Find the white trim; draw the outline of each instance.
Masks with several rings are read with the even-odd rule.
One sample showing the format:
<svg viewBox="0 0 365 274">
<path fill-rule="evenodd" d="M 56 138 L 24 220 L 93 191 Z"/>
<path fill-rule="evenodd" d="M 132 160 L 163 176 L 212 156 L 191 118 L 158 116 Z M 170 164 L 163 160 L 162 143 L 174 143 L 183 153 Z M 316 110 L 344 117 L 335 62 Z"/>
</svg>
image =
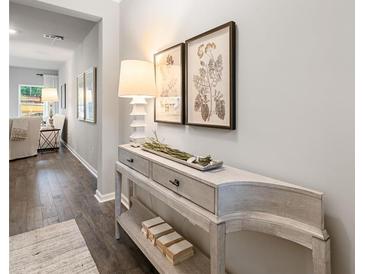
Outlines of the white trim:
<svg viewBox="0 0 365 274">
<path fill-rule="evenodd" d="M 90 172 L 93 176 L 97 178 L 97 171 L 85 160 L 71 147 L 65 142 L 62 139 L 61 142 L 78 160 L 90 171 Z M 115 193 L 113 192 L 105 194 L 101 194 L 99 190 L 96 190 L 96 192 L 94 196 L 98 201 L 100 203 L 110 201 L 115 199 Z M 128 209 L 129 209 L 129 201 L 127 197 L 125 195 L 121 194 L 121 201 L 124 206 Z"/>
<path fill-rule="evenodd" d="M 94 167 L 93 167 L 84 159 L 75 151 L 72 147 L 62 140 L 61 139 L 61 143 L 77 158 L 89 171 L 95 178 L 98 178 L 97 171 Z"/>
<path fill-rule="evenodd" d="M 115 194 L 114 192 L 106 194 L 102 194 L 98 191 L 100 190 L 96 190 L 96 192 L 94 196 L 98 201 L 100 203 L 101 203 L 113 200 L 115 199 Z"/>
<path fill-rule="evenodd" d="M 101 194 L 98 189 L 96 192 L 94 196 L 98 201 L 100 203 L 102 203 L 116 199 L 115 198 L 115 192 L 105 194 Z M 124 206 L 128 209 L 129 209 L 129 201 L 127 197 L 125 195 L 121 194 L 121 201 Z"/>
<path fill-rule="evenodd" d="M 85 160 L 71 147 L 65 142 L 62 139 L 61 142 L 78 160 L 90 171 L 90 173 L 97 178 L 97 171 Z M 101 194 L 99 190 L 96 190 L 96 192 L 94 196 L 98 201 L 100 203 L 110 201 L 115 199 L 115 193 L 113 192 L 105 194 Z M 122 193 L 121 197 L 121 201 L 124 206 L 128 209 L 129 209 L 129 202 L 128 198 L 124 195 Z"/>
</svg>

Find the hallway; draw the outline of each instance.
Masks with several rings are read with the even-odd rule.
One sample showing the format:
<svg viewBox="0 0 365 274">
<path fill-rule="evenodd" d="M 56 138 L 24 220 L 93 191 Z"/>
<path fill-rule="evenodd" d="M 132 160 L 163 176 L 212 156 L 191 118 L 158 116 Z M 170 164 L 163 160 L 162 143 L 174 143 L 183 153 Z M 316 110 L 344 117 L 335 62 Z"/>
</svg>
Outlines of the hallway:
<svg viewBox="0 0 365 274">
<path fill-rule="evenodd" d="M 114 201 L 99 203 L 94 196 L 96 188 L 96 180 L 88 171 L 63 145 L 58 153 L 52 153 L 38 154 L 38 156 L 17 160 L 10 162 L 10 207 L 9 211 L 10 221 L 9 232 L 10 236 L 29 231 L 55 223 L 62 222 L 74 218 L 85 240 L 100 273 L 154 273 L 154 268 L 124 232 L 120 241 L 114 240 Z"/>
</svg>

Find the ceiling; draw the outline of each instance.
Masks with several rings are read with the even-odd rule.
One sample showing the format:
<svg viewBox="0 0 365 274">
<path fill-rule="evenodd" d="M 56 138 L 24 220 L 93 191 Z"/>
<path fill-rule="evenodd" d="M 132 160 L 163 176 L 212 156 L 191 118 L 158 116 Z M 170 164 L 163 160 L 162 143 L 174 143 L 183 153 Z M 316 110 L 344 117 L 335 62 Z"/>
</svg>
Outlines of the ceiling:
<svg viewBox="0 0 365 274">
<path fill-rule="evenodd" d="M 10 28 L 17 30 L 17 34 L 9 36 L 9 43 L 10 65 L 15 66 L 49 69 L 57 69 L 68 59 L 72 56 L 73 52 L 94 26 L 95 22 L 90 21 L 50 11 L 16 3 L 17 1 L 11 1 L 9 4 L 9 24 Z M 64 41 L 55 41 L 43 38 L 43 34 L 54 34 L 64 36 Z"/>
</svg>

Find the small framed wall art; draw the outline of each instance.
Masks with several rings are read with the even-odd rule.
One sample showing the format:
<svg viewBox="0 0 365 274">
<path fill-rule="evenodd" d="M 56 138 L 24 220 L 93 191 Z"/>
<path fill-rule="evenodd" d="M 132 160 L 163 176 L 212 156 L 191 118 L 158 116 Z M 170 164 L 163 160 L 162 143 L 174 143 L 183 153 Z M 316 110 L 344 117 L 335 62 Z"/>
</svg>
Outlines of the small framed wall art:
<svg viewBox="0 0 365 274">
<path fill-rule="evenodd" d="M 155 75 L 156 86 L 157 92 L 155 100 L 155 107 L 154 118 L 155 122 L 161 122 L 179 124 L 184 124 L 184 105 L 185 101 L 184 96 L 185 74 L 184 44 L 182 43 L 161 51 L 154 55 Z"/>
<path fill-rule="evenodd" d="M 63 95 L 63 84 L 61 84 L 60 87 L 60 97 L 61 99 L 60 104 L 60 108 L 63 108 L 63 102 L 62 101 L 63 97 L 62 99 Z"/>
<path fill-rule="evenodd" d="M 66 83 L 65 83 L 61 85 L 61 107 L 62 109 L 66 109 Z"/>
<path fill-rule="evenodd" d="M 77 116 L 78 120 L 84 121 L 92 123 L 96 123 L 96 67 L 92 67 L 84 72 L 80 74 L 77 78 Z"/>
<path fill-rule="evenodd" d="M 85 71 L 85 121 L 93 123 L 97 122 L 96 121 L 96 69 L 97 68 L 93 67 Z"/>
<path fill-rule="evenodd" d="M 229 129 L 235 129 L 235 44 L 235 22 L 229 22 L 225 24 L 203 33 L 186 41 L 186 54 L 187 78 L 185 111 L 187 125 L 196 125 L 210 127 Z"/>
<path fill-rule="evenodd" d="M 81 73 L 77 78 L 77 116 L 78 120 L 84 120 L 85 118 L 85 99 L 84 94 L 85 84 L 84 73 Z"/>
</svg>

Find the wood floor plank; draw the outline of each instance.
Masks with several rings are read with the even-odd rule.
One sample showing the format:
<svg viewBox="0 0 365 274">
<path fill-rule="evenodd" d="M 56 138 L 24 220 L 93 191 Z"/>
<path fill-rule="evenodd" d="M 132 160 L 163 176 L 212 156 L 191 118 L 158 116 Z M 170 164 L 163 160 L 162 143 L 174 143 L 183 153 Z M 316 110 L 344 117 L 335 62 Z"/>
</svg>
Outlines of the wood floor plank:
<svg viewBox="0 0 365 274">
<path fill-rule="evenodd" d="M 25 159 L 10 161 L 9 192 L 10 205 L 9 212 L 9 234 L 14 235 L 33 230 L 39 227 L 46 226 L 74 218 L 97 266 L 100 273 L 121 273 L 125 274 L 158 273 L 151 264 L 129 237 L 123 232 L 119 241 L 114 239 L 114 200 L 99 204 L 94 196 L 97 184 L 96 179 L 63 145 L 58 152 L 39 154 L 35 157 L 30 157 Z"/>
<path fill-rule="evenodd" d="M 9 225 L 10 236 L 22 233 L 28 231 L 27 228 L 27 202 L 25 201 L 17 201 L 14 206 L 10 206 L 10 227 Z"/>
<path fill-rule="evenodd" d="M 43 221 L 42 212 L 42 208 L 39 206 L 34 207 L 30 206 L 27 206 L 27 230 L 30 231 L 39 228 L 43 227 Z"/>
<path fill-rule="evenodd" d="M 40 196 L 42 211 L 43 220 L 44 219 L 46 219 L 54 217 L 58 217 L 58 213 L 56 209 L 56 207 L 53 200 L 53 196 L 48 193 L 45 193 Z"/>
<path fill-rule="evenodd" d="M 27 187 L 26 186 L 26 181 L 24 176 L 22 175 L 15 179 L 16 185 L 14 190 L 15 192 L 15 196 L 17 201 L 27 201 L 27 195 L 26 191 L 25 191 Z"/>
<path fill-rule="evenodd" d="M 56 217 L 52 217 L 44 219 L 43 220 L 44 226 L 50 225 L 53 224 L 58 223 L 60 222 L 58 216 L 54 216 Z"/>
</svg>

